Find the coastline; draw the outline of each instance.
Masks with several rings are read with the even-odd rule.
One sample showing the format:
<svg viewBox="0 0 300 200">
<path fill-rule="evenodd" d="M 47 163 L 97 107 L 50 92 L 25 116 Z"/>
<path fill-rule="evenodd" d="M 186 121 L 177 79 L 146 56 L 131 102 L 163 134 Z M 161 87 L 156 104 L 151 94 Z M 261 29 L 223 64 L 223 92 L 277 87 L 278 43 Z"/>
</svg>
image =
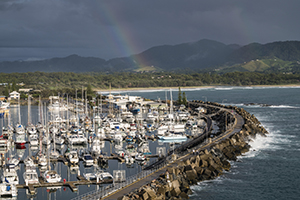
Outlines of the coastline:
<svg viewBox="0 0 300 200">
<path fill-rule="evenodd" d="M 289 87 L 296 87 L 294 88 L 300 87 L 300 84 L 292 84 L 288 85 L 284 84 L 286 85 L 255 85 L 235 86 L 227 85 L 201 86 L 190 86 L 166 87 L 147 87 L 141 88 L 143 87 L 133 88 L 121 88 L 103 89 L 99 89 L 95 88 L 94 91 L 97 93 L 105 93 L 110 92 L 115 93 L 120 92 L 124 92 L 129 91 L 127 92 L 134 91 L 153 91 L 170 90 L 168 89 L 176 90 L 180 87 L 182 91 L 187 90 L 194 90 L 199 89 L 199 90 L 203 89 L 220 88 L 249 88 L 253 87 L 258 88 L 272 88 Z"/>
</svg>

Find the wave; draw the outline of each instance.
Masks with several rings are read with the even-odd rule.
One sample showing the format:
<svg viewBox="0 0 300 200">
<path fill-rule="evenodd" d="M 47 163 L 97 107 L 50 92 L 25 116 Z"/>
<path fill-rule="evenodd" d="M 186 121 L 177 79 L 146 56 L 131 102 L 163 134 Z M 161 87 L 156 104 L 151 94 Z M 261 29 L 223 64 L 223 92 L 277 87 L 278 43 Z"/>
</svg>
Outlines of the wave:
<svg viewBox="0 0 300 200">
<path fill-rule="evenodd" d="M 214 88 L 214 90 L 232 90 L 236 88 L 233 87 L 218 87 Z"/>
<path fill-rule="evenodd" d="M 273 108 L 294 108 L 299 109 L 299 107 L 286 105 L 272 105 L 268 107 Z"/>
<path fill-rule="evenodd" d="M 261 107 L 272 108 L 284 108 L 299 109 L 300 107 L 288 105 L 272 105 L 260 103 L 244 103 L 240 104 L 234 104 L 238 106 L 243 106 L 255 108 Z"/>
</svg>

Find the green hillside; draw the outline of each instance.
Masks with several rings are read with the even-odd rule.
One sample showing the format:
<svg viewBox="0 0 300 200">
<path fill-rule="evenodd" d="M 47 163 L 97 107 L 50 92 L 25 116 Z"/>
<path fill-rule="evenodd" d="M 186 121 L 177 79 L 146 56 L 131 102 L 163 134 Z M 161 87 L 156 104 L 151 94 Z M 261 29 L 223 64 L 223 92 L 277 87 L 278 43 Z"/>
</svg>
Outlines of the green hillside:
<svg viewBox="0 0 300 200">
<path fill-rule="evenodd" d="M 257 72 L 272 73 L 276 72 L 289 73 L 297 73 L 299 72 L 300 64 L 297 63 L 299 62 L 291 61 L 286 61 L 276 58 L 274 59 L 261 59 L 252 60 L 248 62 L 244 62 L 244 63 L 231 66 L 227 66 L 219 69 L 218 71 L 221 73 L 233 72 L 237 71 L 242 72 Z"/>
</svg>

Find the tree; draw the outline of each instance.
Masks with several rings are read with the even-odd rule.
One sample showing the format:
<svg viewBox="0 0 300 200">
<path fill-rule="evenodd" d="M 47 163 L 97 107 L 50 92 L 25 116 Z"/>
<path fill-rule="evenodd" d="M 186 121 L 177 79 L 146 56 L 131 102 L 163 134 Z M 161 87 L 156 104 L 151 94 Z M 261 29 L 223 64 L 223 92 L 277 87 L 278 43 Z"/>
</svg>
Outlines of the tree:
<svg viewBox="0 0 300 200">
<path fill-rule="evenodd" d="M 16 91 L 16 82 L 14 80 L 12 83 L 12 91 Z"/>
<path fill-rule="evenodd" d="M 181 89 L 179 86 L 178 99 L 178 104 L 181 105 L 182 103 Z"/>
<path fill-rule="evenodd" d="M 5 88 L 4 94 L 7 98 L 9 95 L 8 87 L 5 87 Z"/>
<path fill-rule="evenodd" d="M 186 92 L 183 92 L 182 105 L 183 103 L 186 107 L 187 105 L 187 99 L 185 93 Z"/>
</svg>

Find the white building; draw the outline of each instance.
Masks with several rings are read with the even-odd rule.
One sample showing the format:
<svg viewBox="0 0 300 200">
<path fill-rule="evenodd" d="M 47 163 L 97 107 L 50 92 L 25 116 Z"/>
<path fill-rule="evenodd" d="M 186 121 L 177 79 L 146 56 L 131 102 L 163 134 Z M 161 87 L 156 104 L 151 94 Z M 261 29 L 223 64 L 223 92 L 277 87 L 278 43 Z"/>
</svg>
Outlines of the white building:
<svg viewBox="0 0 300 200">
<path fill-rule="evenodd" d="M 14 91 L 10 93 L 9 92 L 9 97 L 12 99 L 19 99 L 20 97 L 20 93 L 19 93 L 15 91 Z"/>
</svg>

